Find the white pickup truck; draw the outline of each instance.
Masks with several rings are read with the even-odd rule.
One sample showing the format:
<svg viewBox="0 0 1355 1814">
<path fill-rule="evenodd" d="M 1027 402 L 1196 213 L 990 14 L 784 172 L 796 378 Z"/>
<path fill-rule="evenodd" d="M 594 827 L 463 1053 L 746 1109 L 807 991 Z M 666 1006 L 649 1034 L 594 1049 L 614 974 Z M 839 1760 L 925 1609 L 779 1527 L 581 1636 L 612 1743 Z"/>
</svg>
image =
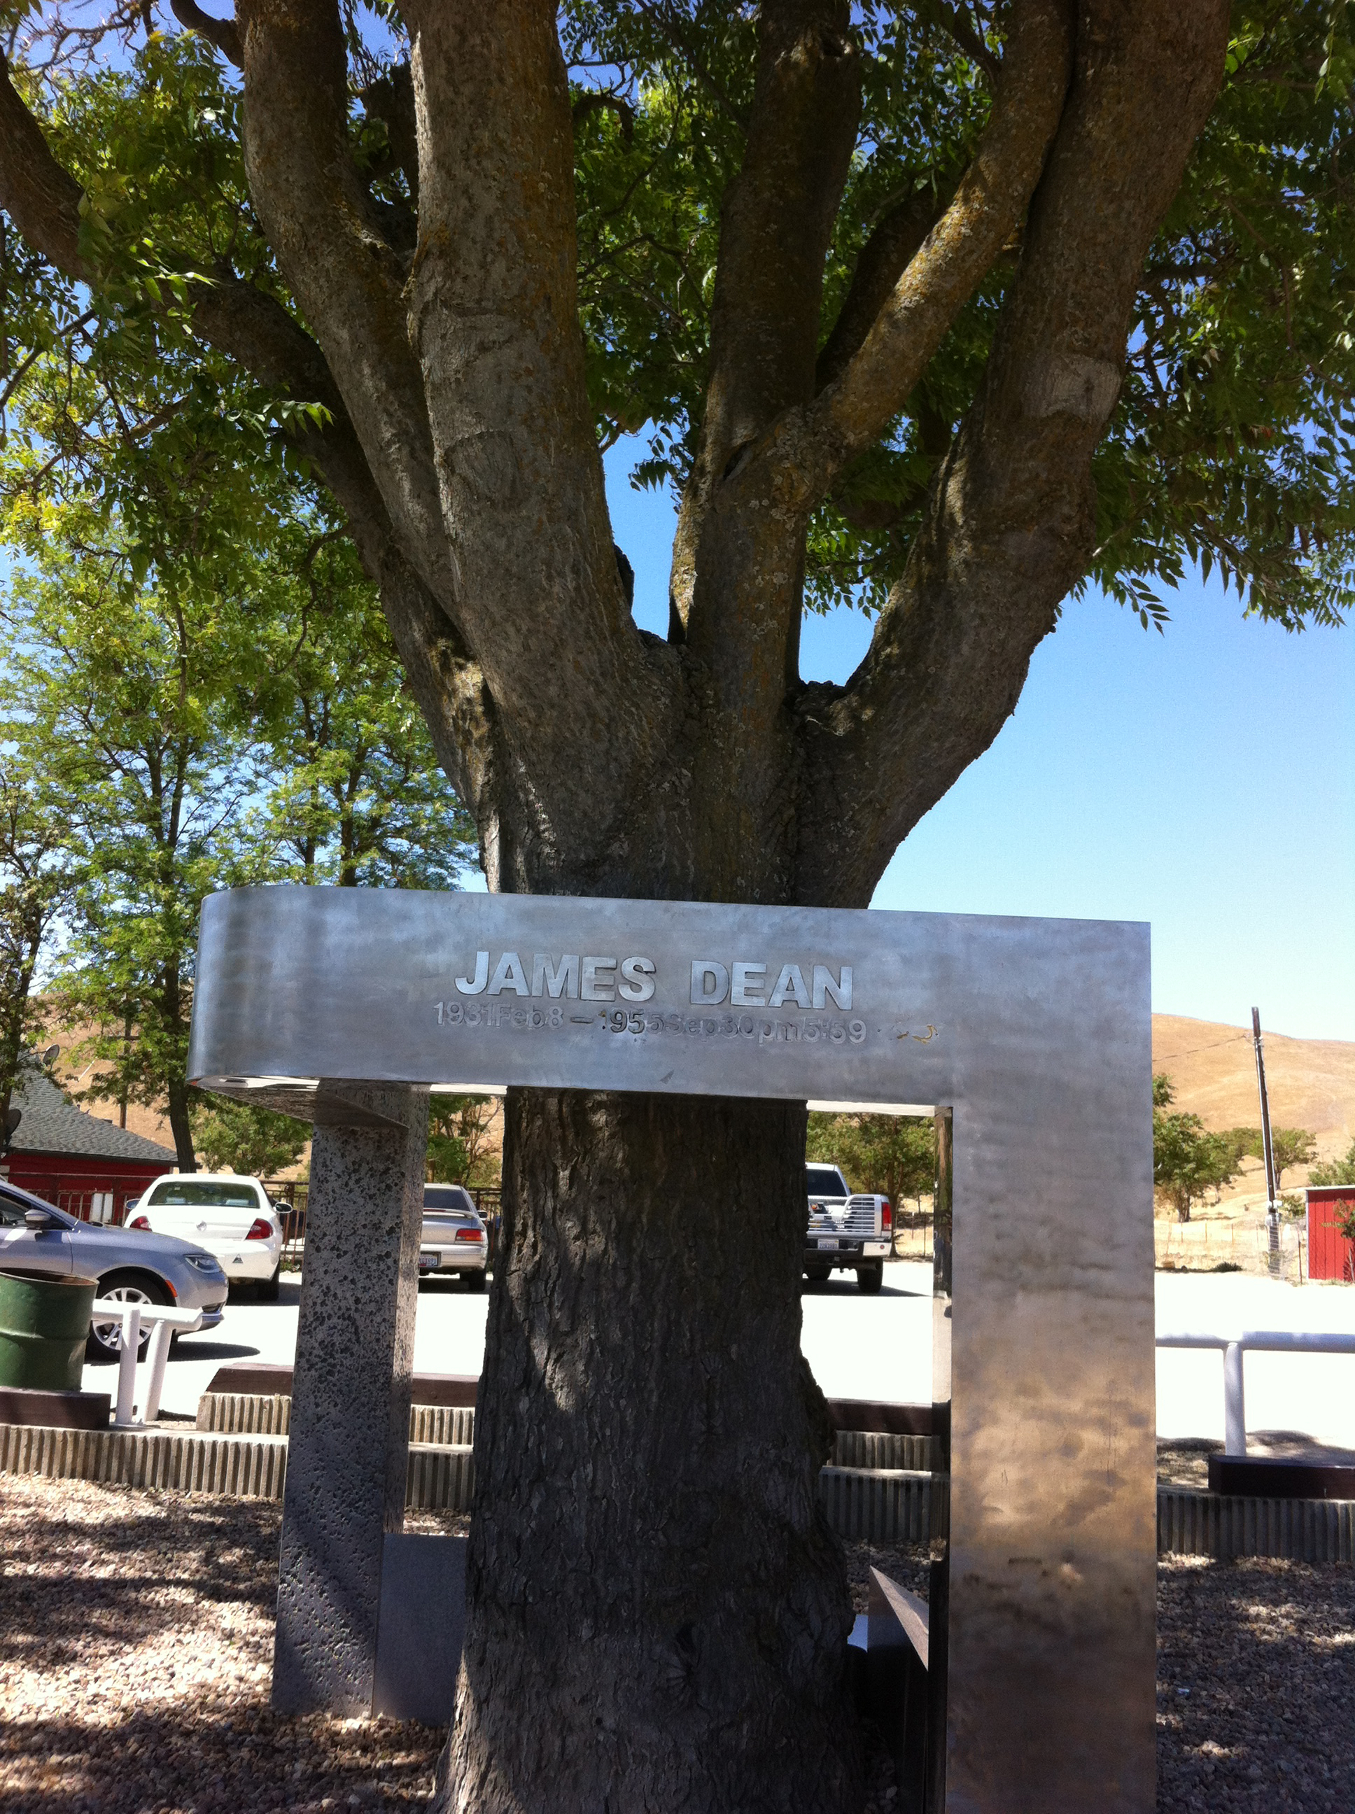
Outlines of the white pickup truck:
<svg viewBox="0 0 1355 1814">
<path fill-rule="evenodd" d="M 803 1265 L 804 1276 L 813 1281 L 825 1281 L 834 1269 L 855 1270 L 859 1291 L 870 1295 L 879 1291 L 883 1280 L 883 1263 L 892 1247 L 892 1210 L 889 1200 L 881 1195 L 852 1194 L 839 1167 L 808 1162 L 806 1176 L 809 1211 Z"/>
</svg>

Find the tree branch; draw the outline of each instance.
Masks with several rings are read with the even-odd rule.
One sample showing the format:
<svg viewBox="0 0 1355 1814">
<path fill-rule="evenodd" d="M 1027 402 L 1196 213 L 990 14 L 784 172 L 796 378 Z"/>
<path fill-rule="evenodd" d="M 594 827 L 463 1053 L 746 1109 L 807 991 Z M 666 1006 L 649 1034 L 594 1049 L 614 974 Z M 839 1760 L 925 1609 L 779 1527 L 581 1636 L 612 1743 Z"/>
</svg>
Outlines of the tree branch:
<svg viewBox="0 0 1355 1814">
<path fill-rule="evenodd" d="M 540 825 L 544 864 L 587 862 L 665 747 L 674 702 L 670 677 L 650 660 L 622 595 L 587 389 L 577 295 L 573 132 L 567 79 L 549 0 L 504 0 L 494 9 L 415 2 L 406 7 L 419 136 L 420 242 L 407 290 L 407 334 L 417 357 L 436 452 L 444 532 L 458 564 L 458 621 L 486 677 L 508 748 L 537 791 L 523 819 Z M 589 751 L 587 783 L 579 770 L 578 751 Z"/>
<path fill-rule="evenodd" d="M 931 0 L 930 8 L 951 38 L 970 59 L 984 69 L 990 80 L 996 82 L 1000 79 L 1001 63 L 988 46 L 981 34 L 965 17 L 959 6 L 950 4 L 945 0 Z"/>
<path fill-rule="evenodd" d="M 774 469 L 776 494 L 783 508 L 807 511 L 826 494 L 843 468 L 880 438 L 900 410 L 957 316 L 1023 216 L 1063 112 L 1072 54 L 1072 22 L 1066 0 L 1016 0 L 992 116 L 951 204 L 910 261 L 857 352 L 808 409 L 783 417 L 749 465 L 747 483 L 759 484 L 758 464 Z"/>
<path fill-rule="evenodd" d="M 488 702 L 477 666 L 432 591 L 399 551 L 390 518 L 341 395 L 321 349 L 276 299 L 225 272 L 216 282 L 195 281 L 190 287 L 193 331 L 265 382 L 291 397 L 324 405 L 332 420 L 294 430 L 294 440 L 326 482 L 346 516 L 369 577 L 378 585 L 393 637 L 409 664 L 411 684 L 430 727 L 440 760 L 476 817 L 491 811 L 486 796 L 490 776 Z M 23 105 L 0 59 L 0 204 L 29 244 L 70 279 L 90 283 L 94 277 L 79 249 L 80 185 L 55 161 L 37 122 Z"/>
<path fill-rule="evenodd" d="M 25 240 L 63 274 L 76 281 L 89 281 L 90 273 L 79 245 L 82 188 L 54 159 L 38 123 L 22 101 L 10 78 L 8 61 L 0 51 L 0 204 Z"/>
<path fill-rule="evenodd" d="M 401 544 L 433 593 L 449 608 L 457 590 L 442 527 L 430 432 L 417 365 L 410 350 L 402 295 L 405 273 L 379 227 L 371 202 L 353 167 L 347 142 L 347 69 L 337 0 L 243 0 L 239 9 L 244 49 L 244 150 L 252 197 L 280 266 L 306 318 L 313 325 Z"/>
<path fill-rule="evenodd" d="M 411 69 L 406 61 L 398 65 L 362 90 L 360 96 L 370 117 L 380 120 L 385 126 L 394 165 L 404 172 L 415 211 L 418 205 L 418 172 L 417 127 Z"/>
<path fill-rule="evenodd" d="M 694 820 L 708 840 L 697 859 L 713 898 L 735 898 L 736 871 L 747 871 L 751 826 L 780 819 L 787 749 L 782 700 L 797 669 L 803 563 L 803 524 L 789 513 L 763 509 L 757 496 L 736 512 L 718 508 L 725 475 L 769 424 L 812 398 L 825 258 L 854 146 L 860 106 L 860 57 L 851 38 L 847 0 L 767 0 L 760 11 L 758 71 L 744 161 L 724 197 L 712 319 L 710 367 L 700 450 L 683 497 L 674 546 L 670 607 L 713 708 L 696 754 L 693 783 Z M 749 840 L 706 831 L 724 825 L 731 796 L 746 810 Z M 771 872 L 780 858 L 763 839 Z"/>
<path fill-rule="evenodd" d="M 713 494 L 734 454 L 754 440 L 785 410 L 808 403 L 813 391 L 824 261 L 854 144 L 860 101 L 860 57 L 849 36 L 850 8 L 839 0 L 769 0 L 760 12 L 758 73 L 744 161 L 725 193 L 711 322 L 711 355 L 700 450 L 684 496 L 675 541 L 671 589 L 676 611 L 689 632 L 698 568 L 698 548 Z"/>
<path fill-rule="evenodd" d="M 1091 459 L 1115 403 L 1134 301 L 1147 253 L 1221 83 L 1228 28 L 1227 0 L 1182 9 L 1172 0 L 1121 7 L 1116 0 L 1092 0 L 1081 15 L 1074 86 L 1029 217 L 1016 277 L 1003 309 L 982 392 L 936 477 L 927 519 L 901 579 L 877 624 L 869 653 L 846 688 L 807 687 L 798 704 L 806 766 L 806 803 L 800 819 L 804 900 L 824 900 L 830 875 L 834 902 L 864 904 L 899 841 L 995 737 L 1017 702 L 1033 649 L 1055 623 L 1059 602 L 1084 571 L 1096 528 Z"/>
<path fill-rule="evenodd" d="M 171 10 L 181 26 L 204 37 L 236 67 L 243 67 L 243 49 L 239 30 L 233 19 L 218 19 L 207 14 L 192 0 L 170 0 Z"/>
<path fill-rule="evenodd" d="M 938 188 L 917 188 L 882 215 L 861 250 L 848 292 L 833 328 L 817 359 L 814 390 L 821 391 L 841 375 L 865 340 L 903 274 L 944 211 L 954 186 L 953 181 Z"/>
</svg>

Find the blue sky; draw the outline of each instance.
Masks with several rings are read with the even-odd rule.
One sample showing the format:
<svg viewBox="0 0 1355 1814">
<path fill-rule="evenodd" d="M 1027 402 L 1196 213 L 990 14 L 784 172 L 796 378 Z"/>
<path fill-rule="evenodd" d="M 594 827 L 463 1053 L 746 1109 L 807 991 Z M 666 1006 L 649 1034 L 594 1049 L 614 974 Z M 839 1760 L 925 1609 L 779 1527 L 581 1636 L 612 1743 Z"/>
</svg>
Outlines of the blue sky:
<svg viewBox="0 0 1355 1814">
<path fill-rule="evenodd" d="M 913 831 L 883 876 L 872 905 L 898 909 L 1148 920 L 1153 930 L 1155 1010 L 1247 1025 L 1254 1004 L 1269 1030 L 1304 1037 L 1355 1039 L 1355 626 L 1293 634 L 1243 617 L 1237 597 L 1197 581 L 1167 599 L 1173 617 L 1163 637 L 1099 595 L 1067 606 L 1059 629 L 1037 650 L 1019 707 L 993 745 Z M 620 444 L 607 457 L 615 537 L 636 570 L 635 616 L 643 626 L 665 634 L 673 510 L 665 493 L 636 493 L 627 482 L 635 446 Z M 801 667 L 806 677 L 845 680 L 867 646 L 871 626 L 860 613 L 842 610 L 805 622 Z"/>
</svg>

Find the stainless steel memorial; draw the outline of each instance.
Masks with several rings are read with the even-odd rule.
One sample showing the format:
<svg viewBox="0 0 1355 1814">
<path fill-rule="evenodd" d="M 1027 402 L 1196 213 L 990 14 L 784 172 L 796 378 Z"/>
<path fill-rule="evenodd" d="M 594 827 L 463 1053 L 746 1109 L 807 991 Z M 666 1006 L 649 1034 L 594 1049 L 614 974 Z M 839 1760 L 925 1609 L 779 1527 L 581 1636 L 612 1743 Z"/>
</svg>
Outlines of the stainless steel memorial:
<svg viewBox="0 0 1355 1814">
<path fill-rule="evenodd" d="M 393 1492 L 409 1357 L 407 1282 L 415 1263 L 406 1188 L 420 1131 L 411 1093 L 492 1086 L 693 1093 L 946 1110 L 953 1148 L 951 1240 L 938 1239 L 935 1394 L 948 1411 L 950 1467 L 948 1532 L 935 1543 L 931 1649 L 938 1745 L 933 1806 L 975 1814 L 1058 1809 L 1063 1814 L 1147 1814 L 1154 1805 L 1155 1457 L 1148 928 L 1132 924 L 548 897 L 277 888 L 228 891 L 204 903 L 190 1057 L 193 1082 L 316 1122 L 315 1217 L 340 1216 L 366 1171 L 386 1179 L 392 1261 L 350 1288 L 390 1298 L 375 1327 L 367 1450 L 344 1449 L 317 1370 L 305 1449 L 293 1446 L 287 1483 L 276 1683 L 287 1703 L 359 1706 L 369 1689 L 384 1530 L 399 1527 Z M 325 1497 L 350 1500 L 365 1529 L 335 1547 Z M 326 1673 L 324 1621 L 345 1618 L 341 1683 Z M 303 1297 L 296 1380 L 303 1391 L 305 1344 L 318 1337 Z M 305 1293 L 341 1289 L 341 1262 L 313 1287 L 308 1257 Z"/>
</svg>

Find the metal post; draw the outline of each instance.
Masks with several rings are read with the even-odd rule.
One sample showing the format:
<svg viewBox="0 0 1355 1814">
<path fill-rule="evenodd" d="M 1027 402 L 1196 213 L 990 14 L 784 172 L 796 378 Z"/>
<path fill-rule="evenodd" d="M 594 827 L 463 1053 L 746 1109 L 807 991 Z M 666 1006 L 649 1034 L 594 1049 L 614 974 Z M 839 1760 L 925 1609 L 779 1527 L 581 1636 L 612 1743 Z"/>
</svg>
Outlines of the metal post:
<svg viewBox="0 0 1355 1814">
<path fill-rule="evenodd" d="M 140 1411 L 141 1421 L 148 1426 L 157 1420 L 162 1393 L 166 1363 L 172 1340 L 172 1331 L 168 1320 L 160 1319 L 155 1322 L 147 1354 L 145 1396 Z"/>
<path fill-rule="evenodd" d="M 933 1430 L 937 1474 L 950 1475 L 952 1324 L 953 1181 L 953 1111 L 949 1108 L 936 1109 L 937 1172 L 933 1200 Z M 927 1686 L 926 1754 L 923 1763 L 922 1814 L 942 1814 L 946 1804 L 946 1755 L 949 1636 L 949 1529 L 937 1530 L 934 1522 L 930 1544 L 929 1631 Z"/>
<path fill-rule="evenodd" d="M 322 1091 L 317 1100 L 283 1517 L 272 1700 L 281 1711 L 366 1716 L 372 1711 L 384 1536 L 403 1527 L 419 1242 L 427 1132 L 427 1095 L 404 1087 L 352 1085 Z"/>
<path fill-rule="evenodd" d="M 1224 1347 L 1223 1363 L 1225 1400 L 1225 1454 L 1229 1456 L 1246 1456 L 1246 1431 L 1244 1385 L 1244 1346 L 1241 1340 L 1233 1340 Z"/>
<path fill-rule="evenodd" d="M 137 1356 L 140 1343 L 141 1306 L 134 1302 L 128 1302 L 123 1312 L 115 1420 L 116 1425 L 130 1425 L 134 1420 Z"/>
<path fill-rule="evenodd" d="M 1272 1275 L 1278 1275 L 1280 1268 L 1279 1209 L 1261 1031 L 1258 1008 L 1252 1007 L 1253 1033 L 1259 1092 L 1263 1154 L 1266 1172 L 1267 1194 L 1268 1265 Z"/>
</svg>

